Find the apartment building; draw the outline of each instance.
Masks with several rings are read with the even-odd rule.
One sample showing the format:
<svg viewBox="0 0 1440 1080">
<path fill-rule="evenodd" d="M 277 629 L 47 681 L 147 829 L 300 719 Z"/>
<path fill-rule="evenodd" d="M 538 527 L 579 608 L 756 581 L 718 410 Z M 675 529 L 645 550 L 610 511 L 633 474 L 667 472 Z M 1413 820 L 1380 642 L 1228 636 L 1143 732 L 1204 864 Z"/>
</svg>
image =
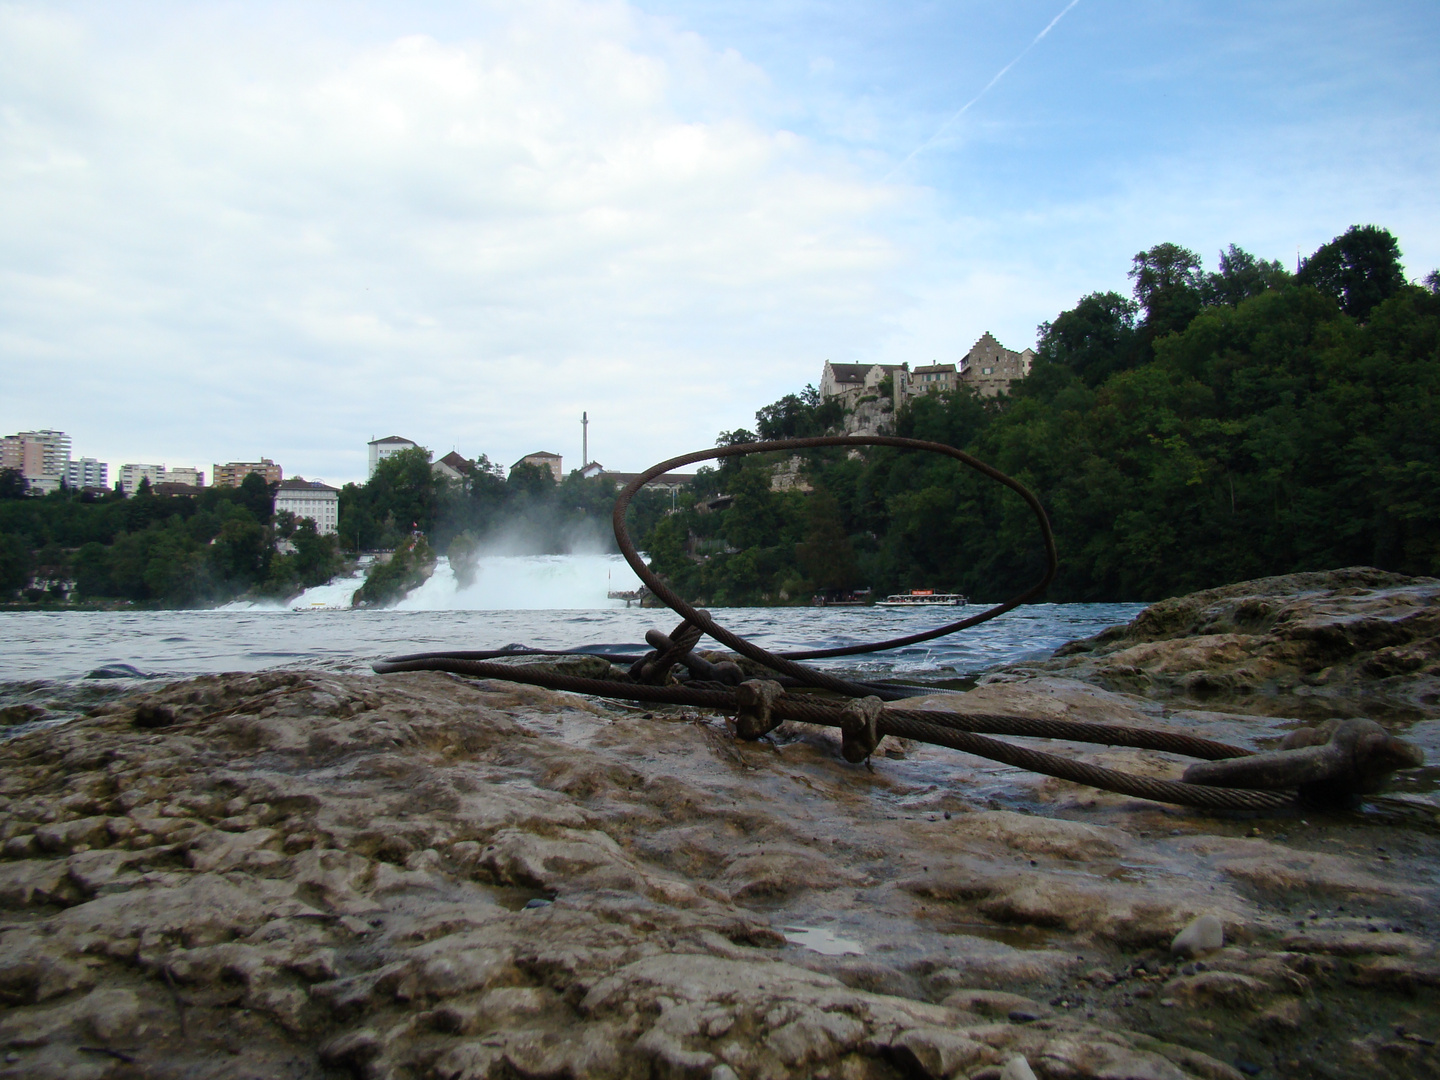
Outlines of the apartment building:
<svg viewBox="0 0 1440 1080">
<path fill-rule="evenodd" d="M 108 488 L 108 464 L 93 458 L 81 458 L 69 461 L 66 469 L 65 482 L 68 487 L 77 489 L 86 488 Z"/>
<path fill-rule="evenodd" d="M 16 469 L 24 476 L 31 491 L 43 493 L 55 490 L 65 481 L 70 458 L 71 440 L 65 432 L 48 429 L 22 432 L 0 439 L 0 468 Z"/>
<path fill-rule="evenodd" d="M 213 465 L 211 477 L 212 486 L 219 488 L 238 487 L 249 474 L 254 473 L 261 475 L 267 484 L 283 482 L 283 470 L 271 460 L 262 457 L 259 462 L 233 462 L 223 465 L 217 464 Z"/>
<path fill-rule="evenodd" d="M 338 530 L 338 503 L 339 489 L 325 485 L 321 480 L 308 481 L 299 475 L 281 482 L 276 491 L 274 502 L 274 512 L 290 511 L 297 519 L 308 518 L 315 523 L 317 531 L 322 535 L 335 535 Z"/>
<path fill-rule="evenodd" d="M 369 476 L 373 477 L 380 461 L 393 454 L 417 446 L 414 442 L 399 436 L 391 436 L 381 439 L 372 440 L 368 443 L 369 459 Z"/>
<path fill-rule="evenodd" d="M 521 464 L 538 465 L 549 469 L 557 483 L 563 480 L 562 464 L 563 460 L 561 455 L 544 451 L 528 454 L 511 466 L 512 469 Z"/>
</svg>

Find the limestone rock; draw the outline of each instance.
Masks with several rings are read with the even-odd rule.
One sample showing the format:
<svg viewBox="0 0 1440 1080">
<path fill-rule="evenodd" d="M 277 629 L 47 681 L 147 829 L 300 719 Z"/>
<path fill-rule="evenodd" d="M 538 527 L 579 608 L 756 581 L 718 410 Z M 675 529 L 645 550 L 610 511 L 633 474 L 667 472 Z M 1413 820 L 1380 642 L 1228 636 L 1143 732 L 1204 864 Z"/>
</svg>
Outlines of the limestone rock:
<svg viewBox="0 0 1440 1080">
<path fill-rule="evenodd" d="M 1170 952 L 1175 955 L 1193 957 L 1220 949 L 1224 944 L 1224 928 L 1220 919 L 1214 915 L 1207 913 L 1196 918 L 1175 936 L 1170 945 Z"/>
<path fill-rule="evenodd" d="M 656 709 L 654 718 L 575 696 L 429 673 L 377 678 L 291 670 L 155 684 L 88 717 L 0 742 L 0 1033 L 11 1074 L 29 1076 L 210 1075 L 526 1076 L 767 1078 L 1000 1077 L 1021 1057 L 1038 1076 L 1236 1078 L 1230 1066 L 1182 1045 L 1210 1025 L 1252 1057 L 1303 1049 L 1310 1009 L 1363 1052 L 1334 1056 L 1336 1075 L 1358 1078 L 1389 1051 L 1370 1044 L 1356 996 L 1430 993 L 1436 984 L 1436 850 L 1429 833 L 1331 820 L 1230 820 L 1104 795 L 918 743 L 868 769 L 845 763 L 835 733 L 788 723 L 762 745 L 738 744 L 719 716 Z M 1079 667 L 1035 676 L 1016 671 L 928 707 L 1154 725 L 1232 740 L 1280 741 L 1290 721 L 1187 707 L 1081 681 Z M 1130 657 L 1132 669 L 1180 680 L 1201 660 L 1238 670 L 1280 637 L 1262 625 L 1214 625 L 1186 652 Z M 1192 960 L 1166 948 L 1202 915 L 1215 915 L 1238 941 Z M 1180 768 L 1163 754 L 1059 745 L 1065 752 L 1159 776 Z M 1407 643 L 1357 623 L 1350 633 L 1414 686 Z M 1293 662 L 1271 648 L 1248 678 Z"/>
</svg>

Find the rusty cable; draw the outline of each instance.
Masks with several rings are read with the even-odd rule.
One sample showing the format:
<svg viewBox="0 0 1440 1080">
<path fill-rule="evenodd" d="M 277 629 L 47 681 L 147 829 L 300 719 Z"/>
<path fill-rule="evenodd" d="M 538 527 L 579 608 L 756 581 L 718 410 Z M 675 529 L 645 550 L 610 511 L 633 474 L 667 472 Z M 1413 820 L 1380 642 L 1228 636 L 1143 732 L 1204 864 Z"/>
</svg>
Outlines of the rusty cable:
<svg viewBox="0 0 1440 1080">
<path fill-rule="evenodd" d="M 879 698 L 893 701 L 915 695 L 917 687 L 895 688 L 850 681 L 803 665 L 797 661 L 877 652 L 933 640 L 993 619 L 1044 593 L 1059 565 L 1053 533 L 1040 501 L 1019 482 L 965 452 L 945 444 L 881 435 L 789 439 L 718 447 L 671 458 L 636 476 L 617 496 L 612 522 L 620 551 L 644 585 L 685 620 L 669 635 L 646 635 L 657 651 L 632 660 L 630 675 L 606 680 L 569 675 L 540 667 L 489 662 L 501 656 L 554 655 L 559 651 L 518 649 L 413 654 L 374 663 L 377 673 L 430 670 L 523 683 L 594 696 L 719 710 L 737 716 L 737 730 L 754 739 L 784 719 L 841 729 L 848 760 L 864 760 L 885 734 L 940 745 L 1030 771 L 1134 797 L 1211 810 L 1272 810 L 1292 800 L 1287 793 L 1144 777 L 989 738 L 993 734 L 1056 739 L 1157 750 L 1213 761 L 1250 757 L 1254 751 L 1180 733 L 1065 719 L 898 709 L 879 710 Z M 758 453 L 862 445 L 921 450 L 947 455 L 1017 493 L 1035 515 L 1045 551 L 1045 569 L 1040 579 L 1021 593 L 978 614 L 926 631 L 878 642 L 836 648 L 772 653 L 722 627 L 705 611 L 686 602 L 645 564 L 629 535 L 624 516 L 634 495 L 651 479 L 694 462 Z M 697 679 L 686 685 L 665 685 L 667 674 L 676 662 L 690 667 L 692 675 L 715 668 L 690 656 L 702 632 L 782 677 L 786 683 L 845 695 L 850 702 L 827 701 L 812 695 L 787 694 L 779 683 L 750 681 L 739 686 Z M 763 700 L 767 726 L 741 725 L 747 701 Z"/>
</svg>

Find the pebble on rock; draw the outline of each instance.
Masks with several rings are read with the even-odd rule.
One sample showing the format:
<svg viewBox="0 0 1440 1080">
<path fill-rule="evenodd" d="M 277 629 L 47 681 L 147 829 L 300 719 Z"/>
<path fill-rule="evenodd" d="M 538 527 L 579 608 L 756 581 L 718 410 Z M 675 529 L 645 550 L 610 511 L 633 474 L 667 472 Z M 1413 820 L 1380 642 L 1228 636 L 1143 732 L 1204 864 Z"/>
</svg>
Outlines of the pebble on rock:
<svg viewBox="0 0 1440 1080">
<path fill-rule="evenodd" d="M 1036 1080 L 1036 1076 L 1025 1057 L 1017 1055 L 1008 1061 L 1001 1073 L 1001 1080 Z"/>
<path fill-rule="evenodd" d="M 1171 943 L 1170 950 L 1172 954 L 1192 957 L 1219 949 L 1224 945 L 1223 924 L 1214 914 L 1205 914 L 1198 917 L 1177 934 Z"/>
</svg>

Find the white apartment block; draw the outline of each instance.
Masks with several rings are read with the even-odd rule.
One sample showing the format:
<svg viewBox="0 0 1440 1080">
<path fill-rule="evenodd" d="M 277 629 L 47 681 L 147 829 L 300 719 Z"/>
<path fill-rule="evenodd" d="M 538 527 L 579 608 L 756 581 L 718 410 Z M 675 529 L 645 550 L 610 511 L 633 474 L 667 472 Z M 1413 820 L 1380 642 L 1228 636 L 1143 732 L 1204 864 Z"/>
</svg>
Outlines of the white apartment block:
<svg viewBox="0 0 1440 1080">
<path fill-rule="evenodd" d="M 205 480 L 205 474 L 196 468 L 190 467 L 177 467 L 165 469 L 163 478 L 164 482 L 199 488 L 204 486 Z"/>
<path fill-rule="evenodd" d="M 151 489 L 165 480 L 166 469 L 164 465 L 132 463 L 121 464 L 118 477 L 122 489 L 127 496 L 135 495 L 143 478 L 148 480 Z"/>
<path fill-rule="evenodd" d="M 398 436 L 392 436 L 381 439 L 373 440 L 368 444 L 369 456 L 369 476 L 373 477 L 380 461 L 393 454 L 403 450 L 416 447 L 416 443 Z"/>
<path fill-rule="evenodd" d="M 65 481 L 68 487 L 77 489 L 89 487 L 100 488 L 108 487 L 108 464 L 93 458 L 83 458 L 69 461 L 65 476 Z"/>
<path fill-rule="evenodd" d="M 281 482 L 276 492 L 274 503 L 274 512 L 290 511 L 297 519 L 308 518 L 315 522 L 317 531 L 322 535 L 335 535 L 338 531 L 338 489 L 325 485 L 321 480 L 307 481 L 302 477 L 296 476 Z"/>
</svg>

